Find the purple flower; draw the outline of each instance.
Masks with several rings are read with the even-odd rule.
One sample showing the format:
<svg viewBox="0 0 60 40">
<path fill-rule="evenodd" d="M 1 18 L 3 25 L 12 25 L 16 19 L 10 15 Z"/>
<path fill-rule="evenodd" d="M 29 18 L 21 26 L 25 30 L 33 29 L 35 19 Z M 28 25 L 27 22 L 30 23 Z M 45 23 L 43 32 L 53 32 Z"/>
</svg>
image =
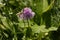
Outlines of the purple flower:
<svg viewBox="0 0 60 40">
<path fill-rule="evenodd" d="M 29 19 L 33 18 L 35 14 L 30 8 L 26 7 L 27 8 L 24 8 L 19 16 L 21 19 Z"/>
</svg>

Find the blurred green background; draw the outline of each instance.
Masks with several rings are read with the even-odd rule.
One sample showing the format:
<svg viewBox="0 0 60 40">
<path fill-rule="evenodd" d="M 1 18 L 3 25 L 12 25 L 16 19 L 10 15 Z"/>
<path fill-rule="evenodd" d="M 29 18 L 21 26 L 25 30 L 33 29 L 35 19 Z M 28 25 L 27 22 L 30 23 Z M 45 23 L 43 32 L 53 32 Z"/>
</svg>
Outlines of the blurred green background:
<svg viewBox="0 0 60 40">
<path fill-rule="evenodd" d="M 0 0 L 0 40 L 60 40 L 60 0 Z M 20 20 L 20 19 L 16 14 L 20 12 L 22 9 L 26 7 L 26 6 L 31 8 L 35 13 L 35 15 L 33 19 L 29 20 L 29 26 L 31 27 L 28 27 L 28 23 L 26 21 L 26 23 L 22 21 L 24 20 Z"/>
</svg>

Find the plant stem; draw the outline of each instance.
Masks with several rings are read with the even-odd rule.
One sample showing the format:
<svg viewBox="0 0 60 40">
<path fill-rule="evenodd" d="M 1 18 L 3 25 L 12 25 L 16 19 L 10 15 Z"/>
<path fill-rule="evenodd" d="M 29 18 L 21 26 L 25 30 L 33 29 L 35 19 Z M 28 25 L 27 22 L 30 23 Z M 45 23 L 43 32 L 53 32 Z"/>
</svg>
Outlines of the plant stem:
<svg viewBox="0 0 60 40">
<path fill-rule="evenodd" d="M 25 28 L 25 23 L 23 19 L 24 26 Z"/>
<path fill-rule="evenodd" d="M 27 17 L 28 28 L 29 26 L 29 21 Z"/>
</svg>

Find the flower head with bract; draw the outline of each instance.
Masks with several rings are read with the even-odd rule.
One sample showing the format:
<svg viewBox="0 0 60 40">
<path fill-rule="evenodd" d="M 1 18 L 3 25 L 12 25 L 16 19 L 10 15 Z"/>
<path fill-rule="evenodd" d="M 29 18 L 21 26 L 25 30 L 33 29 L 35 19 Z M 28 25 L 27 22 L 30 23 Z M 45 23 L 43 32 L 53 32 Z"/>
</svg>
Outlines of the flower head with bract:
<svg viewBox="0 0 60 40">
<path fill-rule="evenodd" d="M 21 15 L 20 13 L 19 16 L 21 19 L 26 19 L 24 20 L 29 19 L 30 19 L 34 17 L 35 13 L 31 10 L 32 9 L 27 7 L 25 8 L 21 11 Z"/>
</svg>

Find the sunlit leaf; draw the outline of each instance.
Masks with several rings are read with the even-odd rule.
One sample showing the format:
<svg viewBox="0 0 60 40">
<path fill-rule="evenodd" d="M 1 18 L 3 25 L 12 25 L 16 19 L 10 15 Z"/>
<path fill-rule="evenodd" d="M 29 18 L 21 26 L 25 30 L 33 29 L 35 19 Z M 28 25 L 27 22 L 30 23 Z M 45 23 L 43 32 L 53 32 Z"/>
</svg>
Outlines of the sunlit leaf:
<svg viewBox="0 0 60 40">
<path fill-rule="evenodd" d="M 53 6 L 55 0 L 54 0 L 49 4 L 51 5 L 48 5 L 44 10 L 43 8 L 43 13 L 51 9 Z M 43 4 L 45 5 L 47 4 Z M 46 6 L 44 6 L 44 7 L 45 7 Z"/>
<path fill-rule="evenodd" d="M 6 30 L 6 28 L 4 26 L 0 24 L 0 28 Z"/>
<path fill-rule="evenodd" d="M 7 17 L 2 17 L 1 15 L 1 20 L 4 26 L 9 29 L 11 30 L 11 29 L 8 24 L 6 18 Z"/>
</svg>

